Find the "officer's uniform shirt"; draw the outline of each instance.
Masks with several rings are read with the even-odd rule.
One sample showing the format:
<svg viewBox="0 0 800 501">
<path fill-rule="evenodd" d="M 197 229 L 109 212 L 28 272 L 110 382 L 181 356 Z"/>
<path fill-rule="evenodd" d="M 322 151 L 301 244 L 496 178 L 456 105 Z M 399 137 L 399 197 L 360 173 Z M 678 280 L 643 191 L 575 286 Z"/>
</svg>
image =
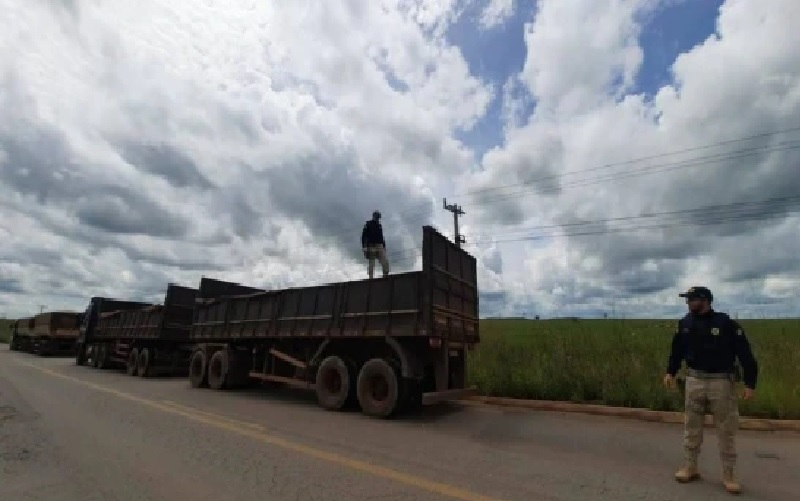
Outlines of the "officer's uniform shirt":
<svg viewBox="0 0 800 501">
<path fill-rule="evenodd" d="M 688 367 L 697 371 L 712 373 L 734 373 L 737 357 L 742 367 L 745 386 L 755 389 L 757 378 L 757 364 L 744 331 L 740 325 L 726 314 L 712 310 L 705 314 L 697 315 L 689 313 L 678 322 L 678 327 L 673 338 L 667 372 L 673 376 L 677 373 L 682 360 L 686 360 Z"/>
</svg>

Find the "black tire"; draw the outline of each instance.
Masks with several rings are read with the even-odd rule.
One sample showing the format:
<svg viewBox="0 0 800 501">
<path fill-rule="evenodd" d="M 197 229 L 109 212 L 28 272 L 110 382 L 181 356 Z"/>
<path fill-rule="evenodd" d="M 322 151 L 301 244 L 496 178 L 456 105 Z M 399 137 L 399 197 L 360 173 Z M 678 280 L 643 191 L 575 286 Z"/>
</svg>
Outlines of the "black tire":
<svg viewBox="0 0 800 501">
<path fill-rule="evenodd" d="M 208 385 L 211 389 L 218 390 L 222 390 L 228 388 L 227 379 L 227 375 L 230 367 L 230 363 L 227 350 L 223 349 L 215 352 L 211 357 L 208 364 L 208 376 L 207 374 Z"/>
<path fill-rule="evenodd" d="M 86 361 L 86 350 L 85 346 L 81 343 L 77 343 L 75 350 L 75 364 L 79 366 L 85 365 Z"/>
<path fill-rule="evenodd" d="M 200 388 L 208 386 L 207 370 L 207 366 L 205 353 L 201 350 L 196 350 L 191 356 L 189 368 L 189 377 L 190 383 L 193 388 Z"/>
<path fill-rule="evenodd" d="M 132 376 L 137 375 L 139 351 L 138 348 L 133 347 L 131 350 L 128 357 L 126 367 L 126 371 L 127 375 Z"/>
<path fill-rule="evenodd" d="M 101 343 L 94 346 L 93 357 L 94 367 L 100 369 L 105 369 L 107 364 L 106 360 L 107 352 L 106 345 Z"/>
<path fill-rule="evenodd" d="M 136 376 L 141 377 L 148 377 L 152 375 L 152 353 L 150 348 L 143 347 L 139 352 L 137 359 Z"/>
<path fill-rule="evenodd" d="M 325 358 L 320 364 L 317 370 L 315 382 L 315 386 L 318 403 L 323 408 L 329 410 L 341 410 L 354 400 L 351 398 L 355 392 L 354 384 L 353 371 L 349 364 L 339 357 L 332 355 Z"/>
<path fill-rule="evenodd" d="M 396 371 L 385 359 L 373 358 L 364 364 L 359 373 L 357 384 L 357 391 L 358 401 L 364 414 L 372 417 L 385 418 L 392 416 L 398 410 L 400 399 L 400 382 Z"/>
</svg>

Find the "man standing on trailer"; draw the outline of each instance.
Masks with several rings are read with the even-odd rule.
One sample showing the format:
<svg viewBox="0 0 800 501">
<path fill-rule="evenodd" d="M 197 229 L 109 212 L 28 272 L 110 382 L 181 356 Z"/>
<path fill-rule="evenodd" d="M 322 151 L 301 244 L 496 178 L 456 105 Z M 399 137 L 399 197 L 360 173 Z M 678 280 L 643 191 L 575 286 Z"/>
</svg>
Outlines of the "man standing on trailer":
<svg viewBox="0 0 800 501">
<path fill-rule="evenodd" d="M 371 280 L 374 274 L 374 267 L 376 257 L 381 263 L 384 278 L 389 275 L 389 266 L 386 254 L 385 242 L 380 221 L 381 213 L 377 210 L 373 212 L 372 219 L 367 221 L 363 227 L 361 239 L 363 253 L 368 262 L 368 275 Z"/>
<path fill-rule="evenodd" d="M 674 378 L 684 359 L 688 368 L 685 386 L 685 420 L 684 435 L 685 465 L 674 474 L 677 481 L 686 483 L 699 477 L 697 461 L 703 439 L 703 430 L 706 411 L 710 410 L 713 415 L 719 439 L 719 452 L 723 470 L 723 486 L 731 493 L 739 493 L 741 489 L 734 472 L 737 455 L 735 441 L 739 415 L 735 381 L 739 380 L 736 359 L 741 363 L 745 389 L 742 396 L 745 400 L 753 398 L 757 380 L 758 366 L 743 328 L 725 313 L 716 311 L 712 307 L 713 295 L 707 287 L 692 287 L 686 292 L 678 295 L 686 299 L 689 312 L 679 321 L 673 337 L 664 382 L 670 389 L 675 386 Z"/>
</svg>

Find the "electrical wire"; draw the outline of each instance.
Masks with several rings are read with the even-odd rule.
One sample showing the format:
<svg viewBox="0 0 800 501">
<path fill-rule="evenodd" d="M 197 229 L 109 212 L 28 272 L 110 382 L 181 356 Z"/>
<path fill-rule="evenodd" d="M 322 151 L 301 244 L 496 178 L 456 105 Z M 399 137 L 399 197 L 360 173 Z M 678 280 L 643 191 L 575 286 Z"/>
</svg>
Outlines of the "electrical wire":
<svg viewBox="0 0 800 501">
<path fill-rule="evenodd" d="M 558 180 L 577 174 L 596 171 L 612 167 L 631 164 L 647 160 L 739 142 L 790 132 L 800 131 L 800 127 L 776 131 L 694 147 L 656 155 L 559 174 L 546 176 L 520 183 L 495 187 L 490 190 L 500 190 L 510 188 L 519 188 L 514 192 L 486 198 L 477 197 L 475 203 L 481 209 L 493 204 L 525 196 L 535 191 L 537 195 L 561 193 L 567 188 L 595 186 L 602 183 L 657 173 L 661 173 L 751 157 L 756 155 L 795 150 L 800 149 L 800 139 L 781 141 L 772 146 L 749 147 L 733 151 L 700 156 L 675 162 L 663 163 L 618 173 L 606 174 L 594 177 L 573 180 L 561 185 L 557 184 Z M 410 216 L 403 222 L 407 224 L 428 221 L 435 211 L 431 207 L 424 211 L 407 210 L 389 214 L 399 217 Z M 334 223 L 327 227 L 340 230 L 324 236 L 328 240 L 344 239 L 360 230 L 361 226 L 351 226 L 347 223 Z M 551 180 L 550 186 L 524 187 L 527 185 L 539 183 Z M 483 189 L 472 192 L 473 194 L 487 191 Z"/>
</svg>

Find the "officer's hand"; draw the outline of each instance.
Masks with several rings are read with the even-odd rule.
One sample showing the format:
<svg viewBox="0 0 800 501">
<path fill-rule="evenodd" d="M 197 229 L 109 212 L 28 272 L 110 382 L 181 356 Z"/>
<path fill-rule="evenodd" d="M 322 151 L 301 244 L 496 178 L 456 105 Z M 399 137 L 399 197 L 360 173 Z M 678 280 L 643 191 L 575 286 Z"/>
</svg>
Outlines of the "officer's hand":
<svg viewBox="0 0 800 501">
<path fill-rule="evenodd" d="M 674 377 L 670 374 L 666 374 L 664 377 L 663 381 L 665 386 L 670 389 L 674 389 L 675 387 L 675 381 Z"/>
<path fill-rule="evenodd" d="M 754 398 L 755 394 L 754 390 L 750 388 L 746 387 L 745 387 L 741 395 L 742 399 L 747 400 Z"/>
</svg>

